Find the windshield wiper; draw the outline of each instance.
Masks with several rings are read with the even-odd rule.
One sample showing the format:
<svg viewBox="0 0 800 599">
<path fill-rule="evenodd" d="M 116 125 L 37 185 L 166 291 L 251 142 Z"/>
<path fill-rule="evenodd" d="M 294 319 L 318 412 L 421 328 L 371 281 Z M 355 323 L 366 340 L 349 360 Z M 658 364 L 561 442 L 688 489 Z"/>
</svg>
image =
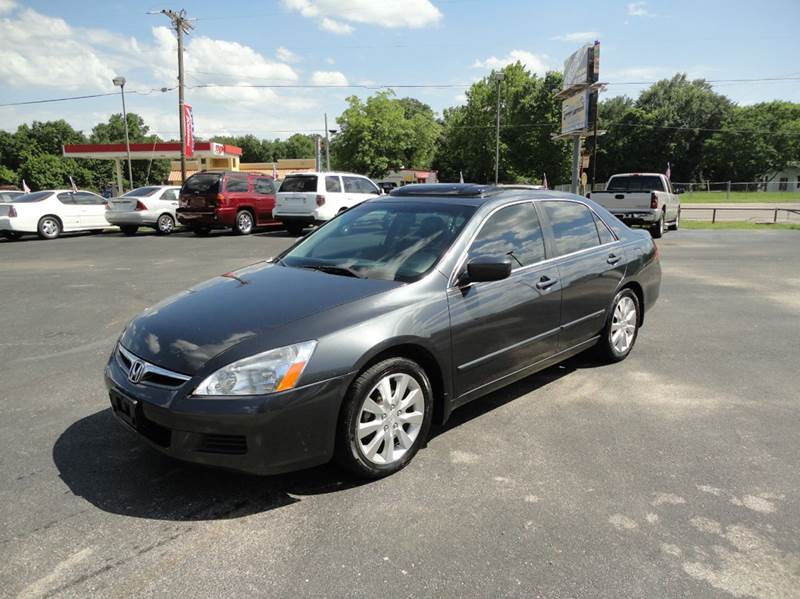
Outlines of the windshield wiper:
<svg viewBox="0 0 800 599">
<path fill-rule="evenodd" d="M 317 265 L 303 265 L 301 268 L 316 270 L 330 274 L 348 276 L 356 278 L 366 278 L 351 269 L 343 266 L 321 264 Z"/>
</svg>

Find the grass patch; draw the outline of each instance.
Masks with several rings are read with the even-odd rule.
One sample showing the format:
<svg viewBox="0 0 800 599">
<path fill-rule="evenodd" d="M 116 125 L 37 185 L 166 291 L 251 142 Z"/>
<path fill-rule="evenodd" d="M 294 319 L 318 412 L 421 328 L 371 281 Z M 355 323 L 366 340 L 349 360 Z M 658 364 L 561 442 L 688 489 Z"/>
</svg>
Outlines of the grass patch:
<svg viewBox="0 0 800 599">
<path fill-rule="evenodd" d="M 680 195 L 681 202 L 686 204 L 697 203 L 771 203 L 800 202 L 800 193 L 792 192 L 732 192 L 727 196 L 726 192 L 704 192 L 699 192 L 685 193 Z"/>
<path fill-rule="evenodd" d="M 800 224 L 788 223 L 756 223 L 745 221 L 725 221 L 713 223 L 709 221 L 703 221 L 682 219 L 680 223 L 681 229 L 724 229 L 747 230 L 757 229 L 768 230 L 795 230 L 800 231 Z"/>
</svg>

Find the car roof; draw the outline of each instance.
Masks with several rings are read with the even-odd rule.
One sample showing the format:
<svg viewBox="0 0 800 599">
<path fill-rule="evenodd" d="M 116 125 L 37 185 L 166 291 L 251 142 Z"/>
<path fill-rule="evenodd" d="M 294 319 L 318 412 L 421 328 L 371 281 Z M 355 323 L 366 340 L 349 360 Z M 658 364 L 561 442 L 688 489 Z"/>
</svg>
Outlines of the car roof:
<svg viewBox="0 0 800 599">
<path fill-rule="evenodd" d="M 437 184 L 410 184 L 395 189 L 386 196 L 381 196 L 378 200 L 386 201 L 395 198 L 405 198 L 425 200 L 449 201 L 456 203 L 477 206 L 500 200 L 521 199 L 579 199 L 585 202 L 585 198 L 568 193 L 533 189 L 529 186 L 497 185 L 439 183 Z"/>
<path fill-rule="evenodd" d="M 290 172 L 286 174 L 286 177 L 291 176 L 300 176 L 304 175 L 309 176 L 320 176 L 331 175 L 340 176 L 338 175 L 347 176 L 354 176 L 369 179 L 368 176 L 356 173 L 349 172 L 335 171 L 298 171 L 296 172 Z"/>
</svg>

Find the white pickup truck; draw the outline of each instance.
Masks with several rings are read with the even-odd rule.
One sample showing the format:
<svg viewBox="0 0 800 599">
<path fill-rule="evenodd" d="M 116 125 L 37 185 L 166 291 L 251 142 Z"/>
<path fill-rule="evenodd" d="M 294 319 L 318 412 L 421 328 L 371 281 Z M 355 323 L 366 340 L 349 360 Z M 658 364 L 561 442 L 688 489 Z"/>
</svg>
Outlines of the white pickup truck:
<svg viewBox="0 0 800 599">
<path fill-rule="evenodd" d="M 666 229 L 677 230 L 680 222 L 680 201 L 678 193 L 674 192 L 670 182 L 665 175 L 656 173 L 625 173 L 613 175 L 608 182 L 605 191 L 595 191 L 588 196 L 630 226 L 642 226 L 648 228 L 653 238 L 660 238 Z"/>
</svg>

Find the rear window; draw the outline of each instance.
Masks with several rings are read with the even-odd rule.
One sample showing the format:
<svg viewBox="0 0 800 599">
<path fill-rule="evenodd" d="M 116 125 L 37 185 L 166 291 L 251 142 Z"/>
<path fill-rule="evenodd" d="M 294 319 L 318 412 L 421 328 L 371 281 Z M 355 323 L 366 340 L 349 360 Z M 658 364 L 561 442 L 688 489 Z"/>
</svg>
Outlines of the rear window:
<svg viewBox="0 0 800 599">
<path fill-rule="evenodd" d="M 44 191 L 40 191 L 22 195 L 13 199 L 13 203 L 32 203 L 41 201 L 45 199 L 50 196 L 52 192 Z"/>
<path fill-rule="evenodd" d="M 634 175 L 630 176 L 619 176 L 611 178 L 607 187 L 607 191 L 612 192 L 639 192 L 664 191 L 664 187 L 661 178 L 657 176 L 641 176 Z"/>
<path fill-rule="evenodd" d="M 13 192 L 4 192 L 0 191 L 0 201 L 4 202 L 8 202 L 12 201 L 16 198 L 25 194 Z"/>
<path fill-rule="evenodd" d="M 280 192 L 287 192 L 316 193 L 317 189 L 317 175 L 288 175 L 283 181 L 280 186 Z"/>
<path fill-rule="evenodd" d="M 182 190 L 183 192 L 198 193 L 218 193 L 219 189 L 219 184 L 222 176 L 220 174 L 210 173 L 199 173 L 189 177 L 184 184 Z"/>
<path fill-rule="evenodd" d="M 153 195 L 161 188 L 152 186 L 150 187 L 141 187 L 125 193 L 122 197 L 147 197 Z"/>
</svg>

